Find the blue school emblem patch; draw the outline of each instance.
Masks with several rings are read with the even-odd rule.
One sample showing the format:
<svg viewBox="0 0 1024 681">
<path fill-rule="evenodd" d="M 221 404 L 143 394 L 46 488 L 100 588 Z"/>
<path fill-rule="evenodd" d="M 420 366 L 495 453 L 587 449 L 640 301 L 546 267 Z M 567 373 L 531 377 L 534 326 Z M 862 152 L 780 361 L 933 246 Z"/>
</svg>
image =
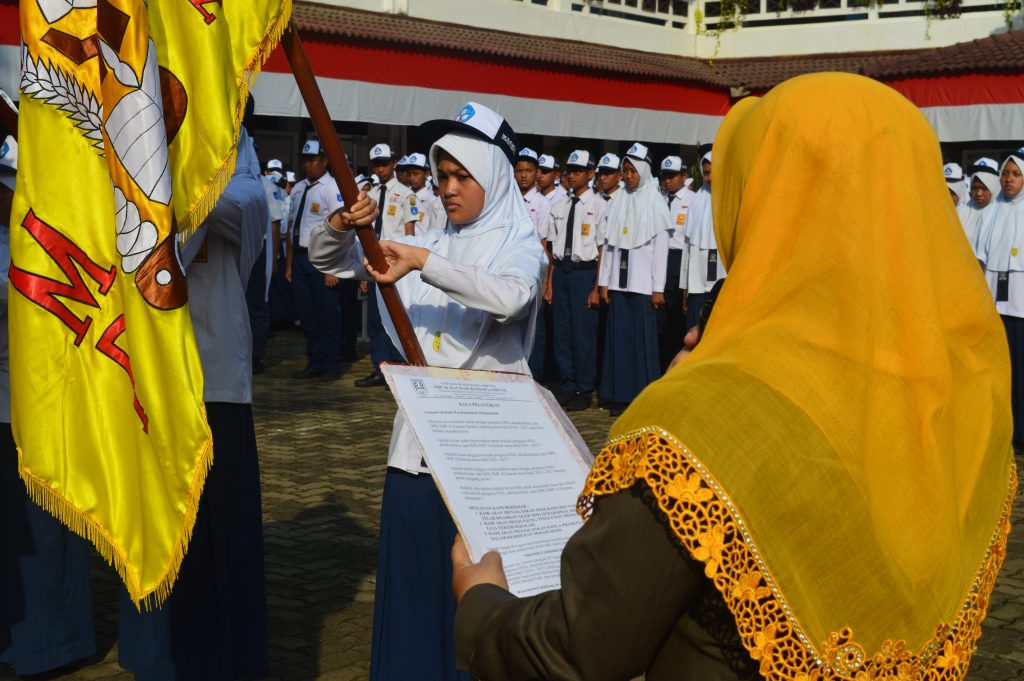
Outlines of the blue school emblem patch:
<svg viewBox="0 0 1024 681">
<path fill-rule="evenodd" d="M 471 119 L 475 114 L 475 109 L 471 105 L 467 104 L 461 111 L 456 118 L 456 122 L 464 123 Z"/>
</svg>

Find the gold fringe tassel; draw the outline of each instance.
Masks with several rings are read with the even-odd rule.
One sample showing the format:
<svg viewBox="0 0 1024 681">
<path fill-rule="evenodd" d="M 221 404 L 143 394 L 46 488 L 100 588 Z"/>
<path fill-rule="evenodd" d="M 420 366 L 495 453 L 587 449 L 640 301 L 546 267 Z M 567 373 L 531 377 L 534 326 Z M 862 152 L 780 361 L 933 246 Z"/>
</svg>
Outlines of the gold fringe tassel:
<svg viewBox="0 0 1024 681">
<path fill-rule="evenodd" d="M 145 593 L 135 574 L 129 572 L 129 562 L 123 550 L 106 529 L 87 512 L 77 507 L 61 493 L 55 490 L 43 480 L 33 475 L 25 468 L 23 450 L 18 446 L 19 473 L 25 485 L 29 498 L 77 535 L 94 545 L 107 564 L 112 565 L 125 585 L 132 601 L 139 610 L 157 608 L 165 602 L 170 593 L 177 578 L 193 532 L 200 498 L 209 471 L 213 462 L 212 435 L 207 427 L 206 444 L 200 453 L 186 503 L 182 529 L 174 544 L 170 562 L 153 590 Z"/>
<path fill-rule="evenodd" d="M 283 0 L 280 11 L 268 24 L 264 39 L 258 44 L 251 54 L 242 73 L 236 83 L 239 99 L 233 122 L 233 133 L 230 151 L 209 183 L 204 193 L 188 211 L 178 223 L 178 231 L 183 242 L 187 241 L 201 225 L 212 210 L 233 175 L 237 153 L 237 145 L 242 121 L 251 83 L 255 81 L 267 59 L 277 46 L 284 32 L 289 27 L 292 10 L 292 0 Z"/>
</svg>

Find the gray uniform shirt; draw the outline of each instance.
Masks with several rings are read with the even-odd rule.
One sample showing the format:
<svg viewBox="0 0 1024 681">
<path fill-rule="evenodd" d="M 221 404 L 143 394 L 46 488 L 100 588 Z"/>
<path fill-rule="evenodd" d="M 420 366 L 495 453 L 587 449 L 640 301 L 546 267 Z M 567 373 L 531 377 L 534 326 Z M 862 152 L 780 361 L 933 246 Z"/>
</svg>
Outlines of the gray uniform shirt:
<svg viewBox="0 0 1024 681">
<path fill-rule="evenodd" d="M 204 402 L 252 403 L 252 338 L 245 297 L 246 284 L 261 247 L 269 222 L 269 213 L 255 152 L 248 134 L 243 128 L 239 141 L 237 162 L 233 177 L 212 211 L 197 232 L 182 249 L 181 258 L 186 267 L 189 292 L 189 308 L 204 375 Z"/>
</svg>

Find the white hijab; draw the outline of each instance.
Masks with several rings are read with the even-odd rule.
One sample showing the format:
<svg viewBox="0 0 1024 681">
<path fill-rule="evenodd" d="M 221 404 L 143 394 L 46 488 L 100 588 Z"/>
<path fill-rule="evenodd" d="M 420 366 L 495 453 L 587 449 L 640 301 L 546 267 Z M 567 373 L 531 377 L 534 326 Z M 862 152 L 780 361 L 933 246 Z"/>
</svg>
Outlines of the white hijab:
<svg viewBox="0 0 1024 681">
<path fill-rule="evenodd" d="M 672 229 L 672 222 L 665 198 L 660 192 L 647 162 L 631 157 L 625 157 L 622 162 L 623 167 L 628 160 L 640 174 L 640 181 L 636 189 L 629 189 L 628 185 L 615 193 L 622 195 L 611 202 L 607 220 L 607 243 L 618 248 L 629 250 L 642 246 L 655 237 L 660 231 Z"/>
<path fill-rule="evenodd" d="M 480 267 L 487 271 L 508 273 L 538 287 L 542 270 L 546 262 L 540 242 L 535 236 L 533 223 L 514 178 L 512 167 L 503 152 L 493 144 L 459 133 L 449 133 L 434 144 L 430 151 L 431 170 L 436 178 L 439 155 L 442 149 L 458 161 L 484 190 L 484 206 L 479 215 L 467 224 L 455 225 L 449 220 L 442 230 L 431 230 L 425 238 L 427 247 L 452 263 Z M 440 331 L 446 333 L 443 366 L 466 368 L 473 360 L 495 319 L 490 313 L 458 303 L 440 289 L 420 282 L 417 271 L 400 280 L 397 285 L 423 348 L 427 348 L 434 340 L 433 333 Z M 532 344 L 536 313 L 541 297 L 537 295 L 522 327 L 522 345 L 528 355 Z M 525 357 L 492 358 L 497 364 L 485 368 L 509 370 L 525 370 Z M 397 338 L 389 317 L 385 316 L 385 326 L 393 339 Z"/>
<path fill-rule="evenodd" d="M 705 182 L 695 193 L 689 207 L 686 226 L 686 237 L 691 245 L 703 250 L 717 250 L 717 244 L 714 229 L 711 194 L 709 186 Z M 708 151 L 701 159 L 699 166 L 702 170 L 703 162 L 712 162 L 712 152 Z"/>
<path fill-rule="evenodd" d="M 979 239 L 984 239 L 984 247 L 978 256 L 985 262 L 987 270 L 998 272 L 1024 272 L 1024 189 L 1011 199 L 1007 198 L 1002 192 L 994 202 L 995 207 L 991 214 L 983 223 L 983 232 Z M 1012 161 L 1024 172 L 1024 153 L 1017 152 L 1008 157 L 1000 167 L 1000 176 L 1008 164 Z"/>
<path fill-rule="evenodd" d="M 958 212 L 968 240 L 977 254 L 979 249 L 979 240 L 985 222 L 994 212 L 1000 190 L 999 174 L 986 166 L 974 172 L 969 178 L 970 183 L 977 179 L 992 193 L 992 198 L 987 206 L 980 208 L 972 199 L 964 206 L 958 206 Z"/>
</svg>

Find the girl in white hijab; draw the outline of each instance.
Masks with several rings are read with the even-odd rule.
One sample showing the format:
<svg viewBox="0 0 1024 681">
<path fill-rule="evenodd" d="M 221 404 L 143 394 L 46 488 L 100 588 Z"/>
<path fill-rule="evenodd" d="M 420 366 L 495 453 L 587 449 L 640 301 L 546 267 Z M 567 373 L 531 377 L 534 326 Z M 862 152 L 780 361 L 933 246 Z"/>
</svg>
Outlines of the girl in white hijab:
<svg viewBox="0 0 1024 681">
<path fill-rule="evenodd" d="M 431 170 L 438 182 L 448 221 L 442 228 L 380 244 L 390 269 L 383 275 L 366 265 L 348 213 L 334 214 L 313 232 L 309 253 L 311 262 L 324 273 L 343 278 L 370 276 L 380 284 L 395 283 L 429 366 L 529 373 L 528 363 L 541 281 L 548 264 L 513 175 L 514 133 L 499 114 L 472 102 L 461 111 L 456 121 L 432 121 L 420 127 L 421 137 L 437 139 L 430 151 Z M 469 678 L 455 669 L 453 628 L 454 610 L 448 554 L 457 532 L 424 461 L 423 453 L 399 411 L 394 423 L 383 497 L 370 678 L 375 681 L 407 680 L 444 681 Z M 402 346 L 389 316 L 382 321 L 398 348 Z"/>
<path fill-rule="evenodd" d="M 969 200 L 966 205 L 965 214 L 961 214 L 962 222 L 968 240 L 977 255 L 979 248 L 979 241 L 983 223 L 995 210 L 996 199 L 1000 192 L 999 165 L 992 158 L 981 158 L 971 167 Z"/>
<path fill-rule="evenodd" d="M 610 402 L 609 409 L 612 416 L 618 416 L 646 386 L 660 376 L 656 310 L 663 305 L 669 233 L 673 225 L 665 200 L 652 173 L 647 146 L 637 143 L 631 146 L 621 164 L 625 187 L 611 204 L 607 219 L 607 237 L 598 280 L 602 298 L 608 306 L 600 397 Z"/>
<path fill-rule="evenodd" d="M 708 293 L 717 281 L 724 278 L 726 274 L 724 266 L 718 259 L 718 249 L 714 231 L 711 192 L 712 154 L 710 150 L 701 159 L 700 164 L 703 176 L 703 183 L 691 200 L 687 219 L 685 239 L 689 246 L 687 273 L 686 280 L 680 279 L 680 287 L 688 289 L 687 302 L 687 329 L 698 324 L 699 313 Z"/>
<path fill-rule="evenodd" d="M 984 219 L 979 240 L 985 242 L 977 254 L 984 265 L 986 278 L 1005 327 L 1010 351 L 1012 378 L 1012 404 L 1014 420 L 1014 446 L 1020 448 L 1024 443 L 1024 149 L 1008 155 L 1000 167 L 1000 181 L 1001 191 L 992 208 L 991 214 Z"/>
</svg>

